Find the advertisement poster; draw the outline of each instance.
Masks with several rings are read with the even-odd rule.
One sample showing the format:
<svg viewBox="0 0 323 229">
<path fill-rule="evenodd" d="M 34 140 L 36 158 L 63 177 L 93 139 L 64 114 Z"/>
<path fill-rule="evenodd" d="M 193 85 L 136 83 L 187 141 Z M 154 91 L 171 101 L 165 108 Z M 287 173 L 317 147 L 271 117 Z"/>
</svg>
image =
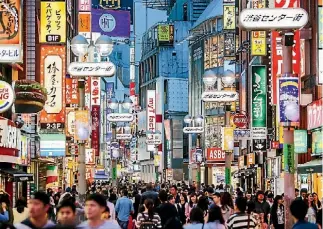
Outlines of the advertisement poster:
<svg viewBox="0 0 323 229">
<path fill-rule="evenodd" d="M 299 111 L 299 81 L 297 77 L 285 77 L 283 78 L 279 78 L 279 119 L 280 125 L 285 126 L 299 126 L 299 118 L 300 116 Z"/>
<path fill-rule="evenodd" d="M 40 42 L 43 43 L 66 43 L 66 5 L 65 1 L 41 1 L 41 7 L 40 30 Z"/>
<path fill-rule="evenodd" d="M 222 131 L 221 129 L 222 135 L 222 150 L 225 151 L 232 151 L 234 148 L 234 128 L 232 127 L 222 127 Z"/>
<path fill-rule="evenodd" d="M 251 55 L 256 56 L 266 56 L 267 54 L 266 34 L 266 32 L 264 31 L 252 31 L 251 34 Z"/>
<path fill-rule="evenodd" d="M 307 130 L 294 130 L 294 137 L 295 153 L 307 153 L 307 139 L 308 133 L 307 135 Z"/>
<path fill-rule="evenodd" d="M 223 5 L 223 30 L 235 30 L 236 26 L 235 9 L 235 5 Z"/>
<path fill-rule="evenodd" d="M 91 142 L 92 148 L 93 148 L 95 152 L 95 156 L 100 156 L 100 105 L 92 105 L 91 115 L 92 119 L 92 127 Z"/>
<path fill-rule="evenodd" d="M 100 33 L 103 35 L 107 35 L 111 37 L 118 37 L 129 38 L 130 36 L 130 13 L 129 11 L 117 10 L 108 10 L 96 9 L 92 9 L 91 13 L 92 15 L 92 32 Z"/>
<path fill-rule="evenodd" d="M 284 165 L 284 171 L 287 172 L 293 173 L 295 168 L 294 151 L 294 145 L 292 144 L 288 144 L 284 143 L 283 146 Z"/>
<path fill-rule="evenodd" d="M 318 39 L 319 49 L 323 49 L 323 6 L 319 6 L 321 7 L 318 7 Z"/>
<path fill-rule="evenodd" d="M 74 140 L 77 141 L 82 141 L 87 140 L 89 136 L 90 126 L 90 116 L 89 111 L 85 110 L 76 110 L 75 113 L 75 124 L 76 132 L 75 130 Z"/>
<path fill-rule="evenodd" d="M 65 63 L 66 53 L 65 46 L 43 45 L 41 47 L 40 74 L 40 82 L 47 90 L 47 100 L 43 109 L 40 114 L 40 123 L 65 123 Z M 54 125 L 49 129 L 55 129 L 55 125 Z"/>
<path fill-rule="evenodd" d="M 73 108 L 66 108 L 66 122 L 65 131 L 66 137 L 70 137 L 68 138 L 74 137 L 75 131 L 75 109 Z"/>
<path fill-rule="evenodd" d="M 204 42 L 201 40 L 191 46 L 191 52 L 190 59 L 191 65 L 190 63 L 191 69 L 192 83 L 195 84 L 199 84 L 199 82 L 201 82 L 202 75 L 204 72 Z M 195 107 L 195 109 L 198 109 L 198 102 L 192 101 L 192 107 Z M 197 113 L 200 111 L 196 111 Z"/>
<path fill-rule="evenodd" d="M 173 45 L 174 41 L 174 25 L 166 24 L 168 25 L 158 25 L 157 29 L 158 35 L 158 42 L 160 46 L 168 46 Z"/>
<path fill-rule="evenodd" d="M 235 34 L 233 33 L 224 33 L 224 56 L 227 57 L 235 57 Z"/>
<path fill-rule="evenodd" d="M 2 32 L 0 35 L 0 58 L 2 63 L 7 62 L 22 62 L 22 46 L 21 48 L 22 40 L 22 21 L 21 0 L 14 0 L 7 3 L 2 1 L 1 8 L 1 13 L 0 17 L 1 21 L 0 29 Z"/>
<path fill-rule="evenodd" d="M 267 71 L 266 66 L 262 65 L 258 65 L 256 66 L 252 66 L 252 85 L 251 89 L 252 93 L 251 100 L 252 124 L 252 127 L 266 127 L 267 125 Z"/>
</svg>

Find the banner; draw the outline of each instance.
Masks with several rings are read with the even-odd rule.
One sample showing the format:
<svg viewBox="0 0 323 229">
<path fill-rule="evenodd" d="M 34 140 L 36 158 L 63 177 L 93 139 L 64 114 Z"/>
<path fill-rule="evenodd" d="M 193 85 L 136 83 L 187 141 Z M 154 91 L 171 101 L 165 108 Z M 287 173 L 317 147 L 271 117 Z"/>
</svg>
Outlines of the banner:
<svg viewBox="0 0 323 229">
<path fill-rule="evenodd" d="M 0 63 L 11 62 L 9 63 L 16 62 L 22 62 L 22 21 L 21 0 L 14 0 L 9 2 L 3 1 L 1 5 L 1 13 L 0 18 L 1 22 L 0 29 L 2 31 L 0 35 Z"/>
<path fill-rule="evenodd" d="M 92 148 L 93 148 L 95 152 L 95 156 L 100 156 L 100 105 L 92 105 L 91 118 L 92 116 L 92 129 L 91 142 Z"/>
<path fill-rule="evenodd" d="M 307 130 L 294 130 L 294 139 L 295 153 L 307 153 Z"/>
<path fill-rule="evenodd" d="M 108 10 L 96 9 L 92 9 L 91 14 L 92 12 L 92 32 L 100 33 L 103 35 L 107 35 L 111 37 L 125 37 L 129 38 L 130 36 L 130 13 L 129 11 L 117 10 Z"/>
<path fill-rule="evenodd" d="M 86 33 L 90 33 L 91 31 L 91 13 L 89 12 L 79 12 L 78 17 L 78 32 L 80 33 L 84 32 Z"/>
<path fill-rule="evenodd" d="M 251 34 L 251 55 L 256 56 L 266 56 L 267 54 L 267 49 L 266 36 L 266 32 L 264 31 L 252 31 Z"/>
<path fill-rule="evenodd" d="M 232 151 L 234 148 L 234 128 L 232 127 L 222 127 L 221 131 L 222 133 L 222 150 L 225 151 Z"/>
<path fill-rule="evenodd" d="M 256 65 L 252 66 L 252 81 L 251 90 L 252 94 L 251 99 L 251 107 L 252 119 L 251 124 L 252 122 L 252 127 L 266 127 L 267 125 L 267 70 L 266 66 L 262 65 L 260 65 L 254 66 Z"/>
<path fill-rule="evenodd" d="M 91 106 L 91 77 L 86 77 L 85 84 L 85 108 L 89 110 Z"/>
<path fill-rule="evenodd" d="M 235 30 L 236 28 L 235 8 L 235 5 L 223 5 L 223 30 Z"/>
<path fill-rule="evenodd" d="M 285 126 L 299 126 L 300 117 L 299 102 L 299 81 L 297 77 L 284 77 L 278 79 L 279 83 L 279 117 L 280 125 Z"/>
<path fill-rule="evenodd" d="M 147 90 L 147 99 L 146 103 L 147 121 L 147 131 L 155 132 L 156 130 L 156 91 L 154 90 Z"/>
<path fill-rule="evenodd" d="M 323 150 L 323 143 L 322 138 L 323 140 L 323 134 L 322 130 L 317 130 L 319 131 L 313 131 L 312 134 L 312 154 L 320 156 L 321 154 L 322 156 Z"/>
<path fill-rule="evenodd" d="M 78 79 L 74 78 L 70 78 L 66 77 L 65 82 L 65 95 L 66 107 L 77 107 L 78 105 Z"/>
<path fill-rule="evenodd" d="M 66 43 L 66 5 L 65 1 L 41 1 L 41 7 L 40 30 L 40 42 L 43 43 L 49 42 L 50 43 Z"/>
<path fill-rule="evenodd" d="M 295 169 L 294 151 L 294 145 L 292 144 L 288 144 L 284 143 L 283 146 L 284 165 L 284 167 L 283 167 L 285 172 L 293 173 Z"/>
<path fill-rule="evenodd" d="M 236 45 L 235 38 L 235 34 L 233 33 L 224 33 L 224 57 L 234 57 L 236 56 L 235 49 Z"/>
<path fill-rule="evenodd" d="M 60 126 L 62 129 L 65 122 L 65 63 L 66 53 L 65 46 L 42 45 L 40 54 L 41 58 L 40 63 L 40 83 L 46 88 L 47 92 L 47 100 L 43 109 L 40 114 L 40 123 L 50 123 L 55 124 L 49 129 L 58 129 Z M 63 124 L 57 127 L 57 123 Z"/>
</svg>

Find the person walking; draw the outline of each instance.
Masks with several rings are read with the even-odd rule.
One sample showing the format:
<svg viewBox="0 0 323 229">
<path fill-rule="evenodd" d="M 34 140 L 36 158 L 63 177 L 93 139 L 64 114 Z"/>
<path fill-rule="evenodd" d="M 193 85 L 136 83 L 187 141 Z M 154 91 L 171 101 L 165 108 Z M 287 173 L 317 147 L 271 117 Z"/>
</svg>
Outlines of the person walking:
<svg viewBox="0 0 323 229">
<path fill-rule="evenodd" d="M 123 190 L 122 193 L 122 197 L 117 199 L 115 210 L 117 214 L 117 220 L 121 228 L 122 229 L 127 229 L 129 221 L 129 216 L 134 213 L 133 203 L 132 202 L 128 197 L 128 192 L 127 190 Z"/>
<path fill-rule="evenodd" d="M 70 200 L 64 200 L 57 206 L 56 210 L 57 214 L 57 221 L 58 225 L 72 227 L 77 225 L 76 222 L 76 207 L 74 203 Z"/>
<path fill-rule="evenodd" d="M 270 221 L 270 225 L 271 225 L 276 229 L 284 229 L 285 225 L 285 218 L 284 209 L 283 200 L 282 196 L 278 195 L 274 198 L 274 201 L 271 209 L 270 216 L 271 220 Z"/>
<path fill-rule="evenodd" d="M 212 206 L 209 210 L 209 216 L 207 224 L 205 225 L 205 229 L 215 229 L 213 228 L 220 229 L 226 229 L 225 225 L 225 221 L 223 217 L 222 212 L 220 207 L 216 205 L 212 205 Z"/>
<path fill-rule="evenodd" d="M 187 205 L 185 210 L 186 222 L 188 223 L 190 220 L 190 213 L 193 208 L 197 206 L 197 197 L 195 193 L 191 193 L 189 197 L 189 201 L 188 205 Z"/>
<path fill-rule="evenodd" d="M 153 186 L 151 182 L 146 185 L 146 191 L 141 195 L 141 199 L 140 204 L 142 205 L 146 199 L 150 199 L 153 200 L 154 204 L 154 208 L 158 207 L 158 193 L 153 190 Z"/>
<path fill-rule="evenodd" d="M 190 223 L 186 225 L 184 225 L 184 229 L 206 229 L 205 226 L 204 218 L 204 214 L 203 210 L 198 207 L 197 207 L 193 209 L 192 210 L 190 214 Z"/>
<path fill-rule="evenodd" d="M 135 224 L 137 228 L 141 228 L 146 229 L 146 228 L 153 229 L 162 228 L 161 220 L 160 216 L 156 213 L 154 213 L 154 201 L 151 199 L 145 199 L 143 206 L 144 206 L 144 210 L 142 213 L 138 213 L 137 219 Z"/>
<path fill-rule="evenodd" d="M 292 229 L 317 229 L 319 228 L 318 225 L 308 222 L 305 219 L 306 215 L 308 211 L 308 204 L 301 199 L 297 198 L 291 203 L 290 207 L 290 211 L 296 223 L 294 224 Z"/>
<path fill-rule="evenodd" d="M 247 229 L 247 228 L 251 229 L 255 229 L 257 225 L 257 222 L 255 218 L 250 214 L 248 214 L 246 213 L 247 201 L 246 199 L 242 197 L 238 197 L 235 201 L 235 207 L 234 205 L 235 214 L 231 215 L 228 220 L 227 223 L 227 225 L 228 229 L 235 229 L 242 228 Z"/>
<path fill-rule="evenodd" d="M 19 198 L 16 202 L 16 206 L 13 210 L 13 216 L 14 220 L 13 223 L 15 224 L 20 223 L 24 220 L 28 218 L 29 214 L 28 215 L 28 210 L 27 205 L 25 200 L 21 198 Z"/>
</svg>

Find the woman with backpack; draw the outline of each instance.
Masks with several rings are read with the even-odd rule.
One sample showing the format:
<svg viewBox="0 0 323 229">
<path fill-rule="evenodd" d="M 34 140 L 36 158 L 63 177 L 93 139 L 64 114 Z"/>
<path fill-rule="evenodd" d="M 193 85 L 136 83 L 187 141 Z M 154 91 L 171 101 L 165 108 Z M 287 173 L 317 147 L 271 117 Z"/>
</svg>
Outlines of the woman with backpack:
<svg viewBox="0 0 323 229">
<path fill-rule="evenodd" d="M 144 210 L 143 212 L 138 214 L 136 223 L 136 227 L 139 229 L 153 229 L 162 228 L 161 221 L 161 220 L 158 214 L 154 213 L 153 206 L 154 208 L 154 204 L 152 199 L 146 199 L 144 202 Z"/>
</svg>

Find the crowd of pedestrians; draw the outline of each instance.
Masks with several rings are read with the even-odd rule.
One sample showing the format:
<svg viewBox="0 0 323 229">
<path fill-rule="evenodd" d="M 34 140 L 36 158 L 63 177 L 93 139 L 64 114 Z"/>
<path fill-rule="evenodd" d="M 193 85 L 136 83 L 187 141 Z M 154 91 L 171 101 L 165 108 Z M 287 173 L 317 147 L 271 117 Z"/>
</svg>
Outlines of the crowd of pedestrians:
<svg viewBox="0 0 323 229">
<path fill-rule="evenodd" d="M 29 201 L 27 206 L 25 201 L 18 199 L 16 208 L 9 208 L 10 203 L 2 202 L 2 208 L 0 212 L 0 229 L 8 228 L 25 229 L 57 228 L 100 229 L 205 229 L 285 229 L 285 209 L 283 195 L 275 195 L 269 191 L 265 192 L 258 190 L 254 195 L 251 191 L 243 192 L 239 186 L 233 193 L 225 192 L 222 186 L 217 187 L 211 186 L 201 187 L 197 190 L 196 184 L 189 186 L 184 183 L 175 185 L 144 183 L 130 184 L 126 183 L 117 187 L 106 183 L 92 184 L 87 193 L 85 203 L 81 204 L 78 201 L 78 194 L 75 186 L 64 191 L 60 189 L 55 193 L 50 189 L 45 192 L 35 192 Z M 321 229 L 322 223 L 322 206 L 316 193 L 309 193 L 304 188 L 300 192 L 295 188 L 295 199 L 290 206 L 290 211 L 294 221 L 293 229 Z"/>
</svg>

